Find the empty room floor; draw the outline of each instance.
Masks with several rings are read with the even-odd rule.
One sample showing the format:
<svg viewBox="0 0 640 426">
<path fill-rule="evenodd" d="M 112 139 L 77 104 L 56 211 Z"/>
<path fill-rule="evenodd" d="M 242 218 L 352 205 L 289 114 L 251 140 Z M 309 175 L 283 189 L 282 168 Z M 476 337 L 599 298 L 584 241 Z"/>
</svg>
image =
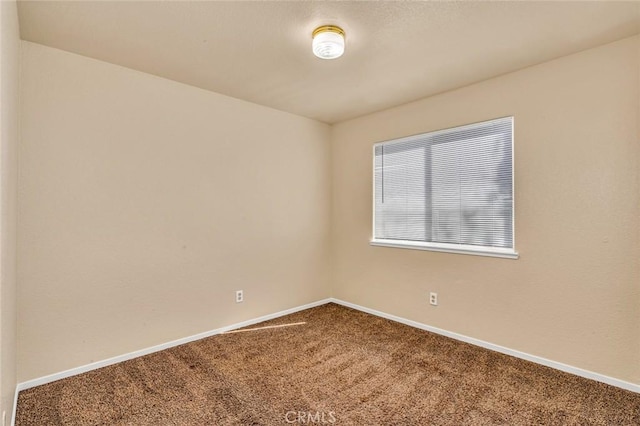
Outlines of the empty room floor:
<svg viewBox="0 0 640 426">
<path fill-rule="evenodd" d="M 325 424 L 363 425 L 564 425 L 569 424 L 640 425 L 640 395 L 601 383 L 583 378 L 330 303 L 252 326 L 197 341 L 19 392 L 16 425 L 230 425 Z"/>
</svg>

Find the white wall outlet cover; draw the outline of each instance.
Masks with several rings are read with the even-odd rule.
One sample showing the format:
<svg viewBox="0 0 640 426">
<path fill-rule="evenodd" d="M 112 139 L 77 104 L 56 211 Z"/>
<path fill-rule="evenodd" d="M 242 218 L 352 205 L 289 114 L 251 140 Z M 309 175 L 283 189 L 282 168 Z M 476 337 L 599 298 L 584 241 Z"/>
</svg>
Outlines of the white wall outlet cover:
<svg viewBox="0 0 640 426">
<path fill-rule="evenodd" d="M 430 292 L 429 299 L 430 304 L 436 306 L 438 303 L 438 297 L 437 293 L 433 292 Z"/>
</svg>

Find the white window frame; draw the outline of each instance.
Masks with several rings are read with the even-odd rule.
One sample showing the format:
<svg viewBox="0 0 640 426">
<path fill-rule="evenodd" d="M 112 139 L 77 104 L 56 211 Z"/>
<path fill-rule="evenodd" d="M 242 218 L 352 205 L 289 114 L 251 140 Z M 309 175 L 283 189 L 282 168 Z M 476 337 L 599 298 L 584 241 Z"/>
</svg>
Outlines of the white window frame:
<svg viewBox="0 0 640 426">
<path fill-rule="evenodd" d="M 515 173 L 513 173 L 515 166 L 514 135 L 515 131 L 515 121 L 513 116 L 508 116 L 475 123 L 443 129 L 375 143 L 372 148 L 373 152 L 372 159 L 372 209 L 373 213 L 372 218 L 372 236 L 369 244 L 373 246 L 423 250 L 448 253 L 485 256 L 512 259 L 518 259 L 519 255 L 515 248 Z M 412 138 L 427 135 L 435 135 L 448 132 L 497 120 L 500 120 L 510 118 L 512 127 L 511 138 L 511 152 L 512 180 L 511 185 L 513 201 L 512 208 L 512 236 L 513 248 L 505 248 L 434 242 L 422 242 L 406 240 L 387 239 L 375 238 L 375 232 L 376 222 L 375 218 L 376 210 L 376 185 L 375 158 L 376 147 L 399 143 L 405 143 Z"/>
</svg>

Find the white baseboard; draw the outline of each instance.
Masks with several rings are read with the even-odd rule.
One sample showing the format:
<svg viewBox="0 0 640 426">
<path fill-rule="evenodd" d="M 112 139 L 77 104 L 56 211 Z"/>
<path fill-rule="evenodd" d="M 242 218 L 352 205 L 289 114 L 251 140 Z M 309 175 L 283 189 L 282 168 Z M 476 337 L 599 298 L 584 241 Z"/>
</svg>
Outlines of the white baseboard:
<svg viewBox="0 0 640 426">
<path fill-rule="evenodd" d="M 95 362 L 38 378 L 18 383 L 16 387 L 11 425 L 15 425 L 15 417 L 16 413 L 18 392 L 27 389 L 49 383 L 121 362 L 133 359 L 142 356 L 198 340 L 215 335 L 280 317 L 311 308 L 329 303 L 332 299 L 324 299 L 322 300 L 252 319 L 231 325 L 208 331 L 136 351 Z"/>
<path fill-rule="evenodd" d="M 537 356 L 515 350 L 477 339 L 431 326 L 334 298 L 329 298 L 318 301 L 216 329 L 114 357 L 23 382 L 17 384 L 15 392 L 11 426 L 15 425 L 18 395 L 20 391 L 59 380 L 163 350 L 233 330 L 329 303 L 334 303 L 413 327 L 431 332 L 491 350 L 546 366 L 582 377 L 594 380 L 637 393 L 640 393 L 640 385 L 607 376 Z"/>
<path fill-rule="evenodd" d="M 377 316 L 407 325 L 416 328 L 428 331 L 477 346 L 549 367 L 585 378 L 594 380 L 637 393 L 640 393 L 640 384 L 633 383 L 614 378 L 590 371 L 544 358 L 508 348 L 481 340 L 445 330 L 372 309 L 338 299 L 330 298 L 331 302 Z"/>
<path fill-rule="evenodd" d="M 17 385 L 14 394 L 13 405 L 13 409 L 12 411 L 10 425 L 13 426 L 15 425 L 16 415 L 17 405 L 18 397 L 18 393 L 19 391 Z"/>
</svg>

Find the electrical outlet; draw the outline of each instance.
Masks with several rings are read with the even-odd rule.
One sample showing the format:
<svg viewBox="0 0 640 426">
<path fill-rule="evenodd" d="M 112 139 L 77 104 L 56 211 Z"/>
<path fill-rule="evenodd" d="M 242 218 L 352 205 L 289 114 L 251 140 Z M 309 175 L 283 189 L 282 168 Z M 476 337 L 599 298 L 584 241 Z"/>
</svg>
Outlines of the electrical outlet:
<svg viewBox="0 0 640 426">
<path fill-rule="evenodd" d="M 431 305 L 436 306 L 438 305 L 438 294 L 434 292 L 430 292 L 429 298 L 429 302 Z"/>
<path fill-rule="evenodd" d="M 243 302 L 244 298 L 243 297 L 243 290 L 240 290 L 236 291 L 236 303 L 240 303 Z"/>
</svg>

